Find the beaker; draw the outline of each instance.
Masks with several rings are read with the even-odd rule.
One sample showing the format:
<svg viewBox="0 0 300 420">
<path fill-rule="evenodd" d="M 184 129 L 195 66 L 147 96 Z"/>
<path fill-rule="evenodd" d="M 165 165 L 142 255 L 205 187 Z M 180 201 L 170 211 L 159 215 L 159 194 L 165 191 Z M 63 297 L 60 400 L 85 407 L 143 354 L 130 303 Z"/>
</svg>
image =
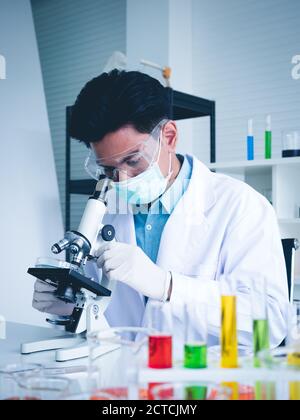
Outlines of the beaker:
<svg viewBox="0 0 300 420">
<path fill-rule="evenodd" d="M 282 156 L 283 158 L 292 157 L 299 157 L 300 155 L 300 129 L 295 129 L 297 130 L 286 130 L 282 132 Z"/>
</svg>

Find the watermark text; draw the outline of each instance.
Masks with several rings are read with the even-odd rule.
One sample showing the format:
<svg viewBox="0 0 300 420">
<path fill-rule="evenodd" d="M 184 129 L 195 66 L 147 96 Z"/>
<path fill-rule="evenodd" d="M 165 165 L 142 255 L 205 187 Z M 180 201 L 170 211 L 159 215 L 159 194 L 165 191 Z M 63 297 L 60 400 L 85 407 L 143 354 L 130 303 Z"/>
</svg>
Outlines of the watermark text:
<svg viewBox="0 0 300 420">
<path fill-rule="evenodd" d="M 295 66 L 292 69 L 292 78 L 295 80 L 299 80 L 300 78 L 300 55 L 295 55 L 292 59 L 292 64 Z"/>
<path fill-rule="evenodd" d="M 0 80 L 5 80 L 6 78 L 6 60 L 4 56 L 0 54 Z"/>
</svg>

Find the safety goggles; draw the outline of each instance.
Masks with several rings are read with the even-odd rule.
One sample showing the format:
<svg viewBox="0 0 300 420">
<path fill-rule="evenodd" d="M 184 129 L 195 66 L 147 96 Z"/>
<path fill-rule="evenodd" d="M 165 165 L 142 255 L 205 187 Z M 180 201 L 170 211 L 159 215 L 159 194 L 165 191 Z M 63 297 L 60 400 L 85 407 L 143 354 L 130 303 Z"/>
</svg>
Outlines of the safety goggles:
<svg viewBox="0 0 300 420">
<path fill-rule="evenodd" d="M 103 175 L 116 182 L 118 182 L 125 178 L 133 178 L 139 175 L 145 171 L 158 159 L 160 147 L 161 131 L 168 120 L 162 120 L 153 130 L 147 138 L 139 142 L 133 148 L 127 149 L 121 153 L 109 156 L 104 158 L 98 157 L 93 149 L 91 149 L 85 162 L 85 170 L 91 177 L 97 180 Z"/>
</svg>

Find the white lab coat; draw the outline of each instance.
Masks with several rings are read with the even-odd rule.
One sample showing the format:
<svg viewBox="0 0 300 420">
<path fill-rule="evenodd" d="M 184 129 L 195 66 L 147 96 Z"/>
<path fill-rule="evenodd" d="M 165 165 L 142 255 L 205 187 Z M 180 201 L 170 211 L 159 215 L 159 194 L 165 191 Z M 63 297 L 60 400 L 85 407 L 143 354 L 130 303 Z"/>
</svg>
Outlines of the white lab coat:
<svg viewBox="0 0 300 420">
<path fill-rule="evenodd" d="M 278 226 L 274 210 L 267 200 L 246 184 L 224 175 L 210 172 L 208 168 L 194 157 L 187 156 L 193 167 L 191 179 L 185 193 L 173 211 L 162 233 L 157 262 L 160 267 L 172 272 L 173 284 L 171 304 L 174 326 L 174 338 L 179 344 L 184 338 L 183 309 L 185 303 L 189 304 L 189 311 L 196 327 L 201 324 L 197 307 L 203 303 L 207 304 L 209 337 L 208 345 L 219 344 L 220 326 L 220 287 L 219 279 L 222 274 L 233 276 L 238 280 L 238 328 L 239 344 L 252 346 L 252 321 L 249 279 L 259 273 L 268 280 L 268 294 L 267 299 L 271 341 L 272 346 L 278 346 L 287 334 L 286 308 L 288 301 L 288 292 L 284 258 Z M 110 326 L 142 326 L 145 322 L 145 305 L 143 296 L 139 293 L 118 281 L 105 315 Z M 111 195 L 108 199 L 110 206 L 104 222 L 115 226 L 117 240 L 125 243 L 136 244 L 133 214 L 127 211 L 123 214 L 115 214 L 115 198 Z M 88 274 L 101 279 L 101 272 L 94 263 L 88 263 Z"/>
</svg>

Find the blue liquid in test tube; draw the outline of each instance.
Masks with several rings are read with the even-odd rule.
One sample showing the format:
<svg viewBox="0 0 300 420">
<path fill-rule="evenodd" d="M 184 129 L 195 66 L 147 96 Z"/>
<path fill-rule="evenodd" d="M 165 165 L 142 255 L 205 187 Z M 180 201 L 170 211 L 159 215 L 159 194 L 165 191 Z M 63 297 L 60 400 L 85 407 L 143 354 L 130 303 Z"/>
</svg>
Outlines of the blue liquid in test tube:
<svg viewBox="0 0 300 420">
<path fill-rule="evenodd" d="M 250 160 L 254 160 L 254 145 L 253 126 L 253 121 L 251 118 L 248 122 L 248 127 L 247 146 L 247 159 Z"/>
</svg>

